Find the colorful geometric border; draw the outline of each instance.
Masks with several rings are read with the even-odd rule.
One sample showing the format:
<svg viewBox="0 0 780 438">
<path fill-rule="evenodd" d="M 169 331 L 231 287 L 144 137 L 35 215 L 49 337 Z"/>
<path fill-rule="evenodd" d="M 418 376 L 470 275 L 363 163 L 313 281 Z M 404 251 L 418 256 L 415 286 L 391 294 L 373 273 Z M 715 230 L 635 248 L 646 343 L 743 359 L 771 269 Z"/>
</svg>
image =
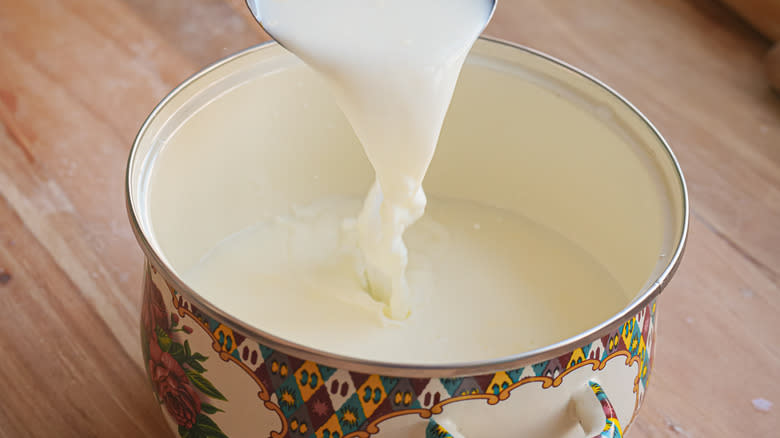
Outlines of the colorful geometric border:
<svg viewBox="0 0 780 438">
<path fill-rule="evenodd" d="M 440 413 L 446 405 L 467 400 L 483 399 L 491 406 L 507 399 L 515 388 L 534 382 L 541 382 L 541 388 L 557 387 L 570 372 L 588 366 L 594 371 L 603 369 L 610 360 L 623 357 L 628 368 L 638 362 L 639 368 L 632 391 L 636 394 L 634 417 L 642 402 L 652 361 L 654 342 L 656 311 L 655 301 L 643 309 L 612 333 L 564 355 L 523 368 L 484 375 L 456 378 L 400 378 L 366 374 L 337 369 L 283 354 L 255 342 L 250 338 L 211 318 L 169 286 L 171 303 L 181 317 L 189 317 L 211 336 L 213 348 L 223 361 L 234 363 L 255 381 L 259 388 L 258 396 L 266 408 L 276 413 L 282 424 L 281 430 L 272 432 L 270 438 L 368 438 L 377 433 L 382 422 L 404 415 L 417 415 L 425 420 Z"/>
</svg>

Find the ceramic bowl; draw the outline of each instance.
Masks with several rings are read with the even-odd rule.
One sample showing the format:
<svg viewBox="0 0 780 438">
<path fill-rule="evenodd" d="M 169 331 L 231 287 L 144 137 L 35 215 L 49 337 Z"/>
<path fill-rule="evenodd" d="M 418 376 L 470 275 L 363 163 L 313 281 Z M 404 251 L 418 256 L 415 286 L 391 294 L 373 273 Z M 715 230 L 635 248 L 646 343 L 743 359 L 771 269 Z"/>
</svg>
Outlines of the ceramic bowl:
<svg viewBox="0 0 780 438">
<path fill-rule="evenodd" d="M 372 172 L 349 126 L 323 85 L 303 63 L 274 43 L 251 48 L 212 65 L 183 83 L 161 102 L 142 126 L 130 154 L 127 176 L 127 198 L 130 220 L 146 259 L 141 336 L 146 368 L 157 401 L 174 434 L 181 437 L 299 437 L 303 438 L 392 437 L 618 437 L 630 427 L 642 404 L 652 368 L 657 326 L 656 300 L 679 264 L 687 234 L 688 208 L 685 183 L 673 154 L 659 133 L 631 104 L 596 79 L 544 54 L 503 42 L 481 39 L 474 47 L 463 70 L 426 183 L 427 193 L 481 201 L 520 213 L 557 231 L 591 253 L 626 290 L 626 301 L 592 327 L 549 345 L 498 359 L 460 363 L 424 364 L 380 362 L 353 358 L 290 342 L 226 312 L 182 281 L 180 274 L 220 239 L 279 209 L 337 192 L 363 196 L 371 182 Z M 257 173 L 213 178 L 215 167 L 228 168 L 240 160 L 257 160 Z M 174 183 L 162 184 L 159 175 L 175 171 Z M 295 309 L 271 308 L 257 312 L 288 312 L 294 319 Z M 320 174 L 317 183 L 305 179 Z"/>
</svg>

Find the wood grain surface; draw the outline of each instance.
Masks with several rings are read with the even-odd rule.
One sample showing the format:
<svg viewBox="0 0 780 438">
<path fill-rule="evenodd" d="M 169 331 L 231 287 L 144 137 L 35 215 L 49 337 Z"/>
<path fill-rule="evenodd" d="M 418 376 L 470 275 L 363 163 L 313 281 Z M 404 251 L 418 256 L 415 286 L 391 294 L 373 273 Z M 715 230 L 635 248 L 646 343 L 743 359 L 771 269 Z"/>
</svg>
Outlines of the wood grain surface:
<svg viewBox="0 0 780 438">
<path fill-rule="evenodd" d="M 0 0 L 0 437 L 166 437 L 166 429 L 143 372 L 138 335 L 142 257 L 126 219 L 123 188 L 125 162 L 133 137 L 146 115 L 171 88 L 203 66 L 233 52 L 266 39 L 239 0 L 51 0 L 44 2 Z M 692 202 L 692 225 L 687 254 L 677 276 L 659 301 L 660 332 L 656 364 L 646 403 L 628 437 L 777 437 L 780 420 L 780 98 L 769 90 L 761 61 L 770 44 L 719 4 L 708 1 L 560 0 L 503 0 L 487 33 L 545 51 L 596 75 L 635 103 L 665 134 L 678 156 L 688 180 Z M 774 403 L 766 413 L 752 405 L 757 398 Z"/>
<path fill-rule="evenodd" d="M 722 1 L 741 16 L 759 31 L 768 38 L 774 41 L 780 41 L 780 0 L 724 0 Z"/>
</svg>

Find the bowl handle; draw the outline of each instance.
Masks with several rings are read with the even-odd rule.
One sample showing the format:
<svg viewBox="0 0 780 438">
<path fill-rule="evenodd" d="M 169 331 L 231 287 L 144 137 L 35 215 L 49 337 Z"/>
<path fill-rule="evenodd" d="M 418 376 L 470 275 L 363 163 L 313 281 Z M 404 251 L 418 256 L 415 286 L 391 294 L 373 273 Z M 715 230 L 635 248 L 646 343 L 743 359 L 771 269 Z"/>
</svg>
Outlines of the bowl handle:
<svg viewBox="0 0 780 438">
<path fill-rule="evenodd" d="M 583 389 L 573 395 L 572 401 L 575 415 L 586 434 L 591 435 L 595 438 L 622 438 L 622 431 L 614 408 L 603 389 L 597 382 L 591 380 Z M 465 438 L 460 434 L 449 424 L 443 425 L 431 418 L 426 429 L 425 438 Z"/>
<path fill-rule="evenodd" d="M 446 427 L 433 419 L 431 419 L 428 424 L 426 428 L 425 438 L 466 438 L 457 432 L 453 425 L 447 424 Z"/>
<path fill-rule="evenodd" d="M 615 409 L 601 386 L 597 382 L 590 380 L 587 385 L 580 391 L 573 395 L 572 400 L 575 415 L 586 434 L 595 438 L 622 438 L 622 430 Z"/>
</svg>

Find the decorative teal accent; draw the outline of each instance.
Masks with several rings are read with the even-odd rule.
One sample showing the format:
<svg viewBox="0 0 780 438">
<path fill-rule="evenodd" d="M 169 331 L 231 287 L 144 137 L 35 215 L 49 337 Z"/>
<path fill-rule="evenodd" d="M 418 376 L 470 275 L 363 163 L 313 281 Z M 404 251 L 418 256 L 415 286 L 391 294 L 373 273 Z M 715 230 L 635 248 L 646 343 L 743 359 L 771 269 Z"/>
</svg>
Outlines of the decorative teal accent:
<svg viewBox="0 0 780 438">
<path fill-rule="evenodd" d="M 393 377 L 380 376 L 380 381 L 381 381 L 386 393 L 390 393 L 395 387 L 398 383 L 400 379 Z"/>
<path fill-rule="evenodd" d="M 275 351 L 261 344 L 258 344 L 262 356 L 264 361 L 268 359 L 274 352 Z"/>
<path fill-rule="evenodd" d="M 450 396 L 453 396 L 458 388 L 461 384 L 463 379 L 461 378 L 444 378 L 440 380 L 445 389 L 446 389 Z"/>
<path fill-rule="evenodd" d="M 361 404 L 359 400 L 358 394 L 354 393 L 352 395 L 336 413 L 337 416 L 344 435 L 348 434 L 359 429 L 359 428 L 366 420 Z"/>
<path fill-rule="evenodd" d="M 323 381 L 327 381 L 336 371 L 336 369 L 322 365 L 318 365 L 318 368 L 322 377 Z M 264 348 L 266 347 L 262 347 L 260 348 Z M 265 354 L 263 354 L 264 356 L 265 358 Z"/>
<path fill-rule="evenodd" d="M 543 361 L 545 362 L 538 363 L 533 365 L 532 368 L 536 376 L 542 376 L 547 368 L 549 363 L 549 361 Z"/>
<path fill-rule="evenodd" d="M 303 403 L 298 386 L 295 380 L 295 376 L 293 374 L 283 382 L 275 392 L 278 399 L 278 403 L 284 414 L 288 417 L 297 410 L 299 406 Z"/>
</svg>

